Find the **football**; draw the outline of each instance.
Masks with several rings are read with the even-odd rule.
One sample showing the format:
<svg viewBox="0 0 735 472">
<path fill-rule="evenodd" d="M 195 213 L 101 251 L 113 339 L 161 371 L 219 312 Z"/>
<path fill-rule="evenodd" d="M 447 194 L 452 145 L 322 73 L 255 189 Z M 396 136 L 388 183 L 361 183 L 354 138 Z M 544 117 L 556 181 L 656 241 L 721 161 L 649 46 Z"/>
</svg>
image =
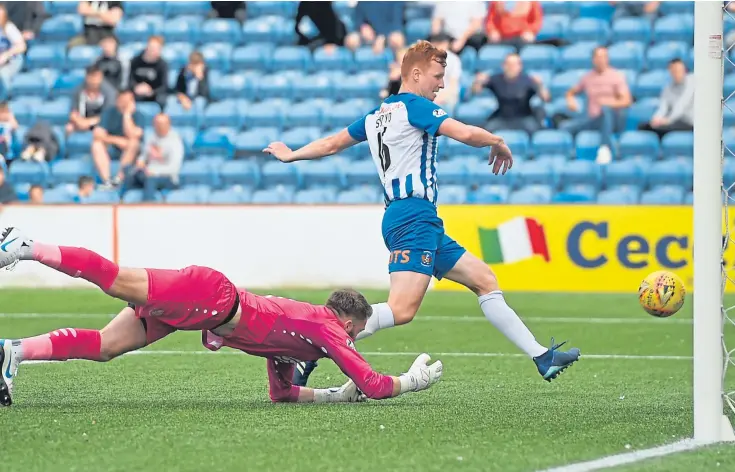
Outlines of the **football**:
<svg viewBox="0 0 735 472">
<path fill-rule="evenodd" d="M 686 290 L 682 281 L 676 274 L 668 271 L 657 271 L 650 274 L 641 282 L 638 293 L 639 297 L 639 302 L 643 309 L 651 315 L 659 317 L 668 317 L 676 313 L 682 306 L 685 300 Z"/>
</svg>

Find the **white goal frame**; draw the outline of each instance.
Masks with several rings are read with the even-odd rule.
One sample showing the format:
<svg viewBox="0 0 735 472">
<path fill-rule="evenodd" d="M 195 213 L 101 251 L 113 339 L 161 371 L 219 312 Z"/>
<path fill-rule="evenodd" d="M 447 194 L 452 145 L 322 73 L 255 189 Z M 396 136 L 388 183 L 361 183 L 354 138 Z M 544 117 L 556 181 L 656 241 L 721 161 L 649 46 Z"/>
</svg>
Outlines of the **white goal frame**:
<svg viewBox="0 0 735 472">
<path fill-rule="evenodd" d="M 694 114 L 694 181 L 693 226 L 694 232 L 693 253 L 694 287 L 693 362 L 694 441 L 705 443 L 735 441 L 735 435 L 728 417 L 724 412 L 724 374 L 726 370 L 726 350 L 724 342 L 724 316 L 723 303 L 725 275 L 723 271 L 723 197 L 724 191 L 722 166 L 723 158 L 723 73 L 726 53 L 723 49 L 723 28 L 724 18 L 723 3 L 714 1 L 696 1 L 694 20 L 694 75 L 696 87 Z"/>
</svg>

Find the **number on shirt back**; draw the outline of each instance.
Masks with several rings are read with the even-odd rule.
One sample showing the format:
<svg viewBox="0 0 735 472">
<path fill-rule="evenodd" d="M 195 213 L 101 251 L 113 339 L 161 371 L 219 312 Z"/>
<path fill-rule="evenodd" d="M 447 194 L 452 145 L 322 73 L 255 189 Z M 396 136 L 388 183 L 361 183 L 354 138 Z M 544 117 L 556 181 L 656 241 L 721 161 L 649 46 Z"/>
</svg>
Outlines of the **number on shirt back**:
<svg viewBox="0 0 735 472">
<path fill-rule="evenodd" d="M 391 112 L 378 116 L 376 122 L 376 129 L 379 129 L 377 136 L 379 157 L 381 164 L 381 168 L 384 174 L 390 168 L 391 160 L 389 147 L 383 142 L 384 135 L 387 130 L 387 124 L 391 122 Z M 380 130 L 381 126 L 383 130 Z"/>
</svg>

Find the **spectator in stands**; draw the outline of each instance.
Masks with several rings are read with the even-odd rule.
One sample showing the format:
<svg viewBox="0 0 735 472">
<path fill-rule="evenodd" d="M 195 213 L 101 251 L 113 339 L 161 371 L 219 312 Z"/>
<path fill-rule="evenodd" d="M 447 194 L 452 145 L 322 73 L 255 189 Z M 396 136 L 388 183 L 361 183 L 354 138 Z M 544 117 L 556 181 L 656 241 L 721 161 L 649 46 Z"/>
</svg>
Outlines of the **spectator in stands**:
<svg viewBox="0 0 735 472">
<path fill-rule="evenodd" d="M 681 59 L 675 58 L 669 62 L 668 68 L 672 79 L 670 83 L 663 88 L 659 102 L 659 106 L 649 123 L 639 126 L 639 129 L 657 132 L 660 138 L 670 131 L 692 131 L 694 116 L 694 93 L 695 89 L 694 78 L 687 70 L 686 66 Z"/>
<path fill-rule="evenodd" d="M 459 2 L 435 2 L 431 28 L 431 36 L 446 32 L 452 39 L 450 49 L 458 55 L 467 46 L 478 49 L 488 41 L 483 31 L 483 22 L 486 16 L 486 9 L 485 2 L 479 1 L 463 1 Z"/>
<path fill-rule="evenodd" d="M 168 66 L 165 60 L 161 56 L 164 40 L 162 36 L 151 36 L 148 40 L 146 49 L 137 56 L 133 58 L 130 64 L 130 69 L 129 88 L 133 90 L 137 101 L 155 101 L 162 107 L 164 106 L 168 91 L 167 80 L 168 82 Z"/>
<path fill-rule="evenodd" d="M 331 1 L 320 2 L 306 1 L 300 1 L 295 20 L 295 30 L 299 39 L 299 45 L 306 45 L 311 49 L 315 49 L 321 46 L 331 46 L 327 50 L 332 50 L 334 46 L 340 46 L 344 45 L 346 33 L 346 27 L 336 14 L 333 9 Z M 314 24 L 319 32 L 318 36 L 314 38 L 309 38 L 300 31 L 299 23 L 307 16 Z"/>
<path fill-rule="evenodd" d="M 516 53 L 507 55 L 503 63 L 503 72 L 490 76 L 483 74 L 478 74 L 473 86 L 473 91 L 478 94 L 484 87 L 491 91 L 495 96 L 498 102 L 498 109 L 489 117 L 486 128 L 492 132 L 503 129 L 523 130 L 531 134 L 543 127 L 544 111 L 542 107 L 533 107 L 530 100 L 537 95 L 545 101 L 550 101 L 550 94 L 538 77 L 532 77 L 523 71 L 523 66 L 520 56 Z"/>
<path fill-rule="evenodd" d="M 29 190 L 29 203 L 34 204 L 42 204 L 44 200 L 44 191 L 42 186 L 38 185 L 32 185 Z"/>
<path fill-rule="evenodd" d="M 165 114 L 161 113 L 155 117 L 153 123 L 155 134 L 147 138 L 141 155 L 137 161 L 135 169 L 130 171 L 126 180 L 125 188 L 143 188 L 145 201 L 154 201 L 156 192 L 162 189 L 168 189 L 175 188 L 178 184 L 178 179 L 185 152 L 183 141 L 179 134 L 171 128 L 170 118 Z"/>
<path fill-rule="evenodd" d="M 503 43 L 510 44 L 520 49 L 523 45 L 534 42 L 542 26 L 542 8 L 539 1 L 519 1 L 511 2 L 497 1 L 490 3 L 485 27 L 489 43 Z"/>
<path fill-rule="evenodd" d="M 136 124 L 142 122 L 142 117 L 136 110 L 136 105 L 132 91 L 124 90 L 117 96 L 116 107 L 112 107 L 103 111 L 100 124 L 94 128 L 91 149 L 92 158 L 105 188 L 109 188 L 121 184 L 126 168 L 134 163 L 139 151 L 143 130 Z M 120 159 L 120 169 L 116 176 L 111 176 L 110 165 L 110 159 Z"/>
<path fill-rule="evenodd" d="M 377 54 L 384 52 L 386 44 L 395 52 L 405 46 L 405 38 L 403 34 L 405 2 L 399 1 L 359 1 L 353 11 L 354 15 L 354 23 L 358 31 L 348 35 L 345 40 L 345 45 L 353 51 L 357 49 L 363 44 L 372 45 L 373 51 Z"/>
<path fill-rule="evenodd" d="M 39 162 L 48 162 L 58 155 L 60 149 L 58 139 L 54 133 L 50 123 L 39 119 L 26 133 L 24 137 L 24 149 L 20 157 L 24 160 L 33 160 Z"/>
<path fill-rule="evenodd" d="M 102 50 L 102 56 L 96 61 L 94 65 L 101 70 L 106 81 L 116 89 L 120 90 L 122 85 L 123 73 L 122 63 L 118 58 L 118 40 L 113 34 L 102 39 L 99 44 Z"/>
<path fill-rule="evenodd" d="M 18 127 L 18 123 L 14 115 L 7 102 L 0 102 L 0 156 L 7 157 L 9 156 L 9 152 L 12 148 L 13 134 Z"/>
<path fill-rule="evenodd" d="M 451 115 L 460 98 L 460 81 L 462 73 L 462 65 L 460 57 L 450 49 L 451 38 L 445 33 L 440 33 L 431 37 L 430 40 L 436 47 L 447 51 L 446 65 L 444 79 L 444 87 L 437 95 L 434 102 L 441 107 Z"/>
<path fill-rule="evenodd" d="M 210 1 L 212 8 L 209 15 L 210 18 L 237 19 L 242 24 L 246 18 L 246 2 L 242 1 Z"/>
<path fill-rule="evenodd" d="M 24 40 L 29 41 L 36 38 L 40 31 L 41 25 L 47 16 L 46 11 L 44 6 L 44 2 L 37 2 L 12 1 L 8 2 L 2 2 L 6 9 L 11 22 L 15 24 L 22 33 Z"/>
<path fill-rule="evenodd" d="M 389 71 L 389 81 L 386 87 L 380 93 L 380 98 L 383 99 L 391 95 L 395 95 L 399 92 L 401 85 L 401 67 L 402 61 L 407 49 L 403 48 L 396 53 L 396 59 L 391 63 Z"/>
<path fill-rule="evenodd" d="M 9 20 L 7 10 L 4 5 L 0 5 L 0 79 L 6 90 L 10 90 L 12 78 L 23 68 L 23 55 L 28 48 L 22 34 L 14 23 Z"/>
<path fill-rule="evenodd" d="M 645 2 L 641 1 L 611 1 L 610 4 L 616 6 L 615 14 L 615 18 L 626 17 L 646 17 L 652 21 L 659 17 L 659 13 L 660 1 L 649 1 Z"/>
<path fill-rule="evenodd" d="M 177 79 L 175 90 L 179 101 L 184 109 L 189 110 L 192 105 L 192 100 L 198 97 L 202 97 L 207 100 L 209 99 L 209 91 L 208 70 L 202 54 L 198 52 L 192 52 L 189 57 L 189 61 L 187 65 L 181 69 Z"/>
<path fill-rule="evenodd" d="M 14 188 L 6 179 L 5 171 L 4 167 L 0 166 L 0 204 L 5 204 L 14 202 L 18 200 L 18 198 Z"/>
<path fill-rule="evenodd" d="M 79 203 L 87 199 L 94 193 L 95 187 L 95 182 L 93 178 L 89 176 L 81 176 L 78 181 L 78 189 L 77 194 L 74 199 L 75 202 Z"/>
<path fill-rule="evenodd" d="M 104 38 L 114 34 L 114 29 L 119 22 L 123 17 L 123 2 L 119 1 L 80 1 L 77 10 L 79 15 L 83 16 L 84 30 L 83 35 L 72 39 L 69 43 L 70 48 L 81 44 L 96 45 Z"/>
<path fill-rule="evenodd" d="M 72 102 L 72 109 L 69 122 L 66 126 L 66 133 L 69 134 L 80 131 L 89 131 L 99 124 L 102 111 L 107 108 L 114 106 L 117 92 L 109 83 L 105 81 L 102 70 L 94 65 L 87 68 L 85 81 L 74 94 Z"/>
<path fill-rule="evenodd" d="M 572 87 L 566 94 L 567 107 L 573 112 L 578 112 L 580 108 L 575 97 L 579 92 L 584 92 L 587 98 L 587 109 L 586 116 L 569 119 L 561 123 L 561 128 L 574 134 L 583 130 L 598 130 L 601 134 L 601 145 L 598 150 L 597 157 L 597 162 L 601 164 L 609 163 L 614 155 L 613 137 L 614 133 L 623 131 L 625 124 L 625 110 L 632 104 L 632 97 L 624 74 L 610 66 L 607 48 L 598 46 L 593 52 L 593 69 L 582 77 L 578 84 Z"/>
</svg>

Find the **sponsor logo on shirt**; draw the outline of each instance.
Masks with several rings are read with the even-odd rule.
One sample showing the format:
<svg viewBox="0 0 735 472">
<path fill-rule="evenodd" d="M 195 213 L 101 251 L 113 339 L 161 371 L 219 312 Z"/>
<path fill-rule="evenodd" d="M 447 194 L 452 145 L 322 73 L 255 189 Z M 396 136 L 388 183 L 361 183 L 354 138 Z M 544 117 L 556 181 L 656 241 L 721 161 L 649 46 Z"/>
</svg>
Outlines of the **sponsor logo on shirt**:
<svg viewBox="0 0 735 472">
<path fill-rule="evenodd" d="M 436 109 L 433 111 L 433 115 L 438 118 L 446 115 L 448 113 L 442 109 Z"/>
<path fill-rule="evenodd" d="M 355 350 L 354 342 L 350 339 L 348 338 L 346 341 L 347 346 L 352 349 Z"/>
</svg>

